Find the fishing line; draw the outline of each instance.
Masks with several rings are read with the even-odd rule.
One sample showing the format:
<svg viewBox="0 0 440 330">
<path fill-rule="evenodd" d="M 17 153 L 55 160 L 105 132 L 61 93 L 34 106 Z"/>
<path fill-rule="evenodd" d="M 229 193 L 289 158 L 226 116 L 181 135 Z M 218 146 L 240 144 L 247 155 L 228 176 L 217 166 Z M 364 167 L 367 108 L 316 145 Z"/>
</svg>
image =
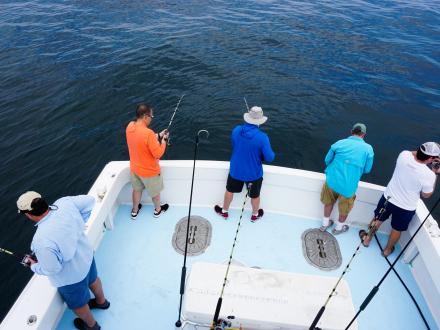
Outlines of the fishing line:
<svg viewBox="0 0 440 330">
<path fill-rule="evenodd" d="M 187 252 L 189 236 L 190 221 L 192 202 L 193 191 L 195 171 L 195 167 L 197 156 L 198 151 L 198 147 L 200 140 L 200 135 L 205 134 L 207 140 L 209 137 L 209 132 L 206 130 L 199 130 L 196 135 L 195 140 L 193 167 L 191 185 L 189 207 L 187 221 L 186 239 L 185 243 L 184 260 L 181 273 L 180 294 L 179 310 L 178 319 L 175 323 L 175 326 L 179 328 L 182 326 L 181 317 L 182 303 L 183 297 L 185 290 L 186 268 Z"/>
<path fill-rule="evenodd" d="M 426 319 L 423 314 L 420 307 L 417 302 L 415 298 L 403 280 L 395 269 L 393 267 L 393 271 L 400 281 L 408 293 L 410 297 L 414 303 L 426 327 L 429 330 L 430 328 L 428 324 Z M 376 234 L 374 234 L 375 239 L 382 253 L 384 251 L 382 247 Z M 391 262 L 389 261 L 388 257 L 385 257 L 386 260 L 389 266 L 391 266 Z"/>
<path fill-rule="evenodd" d="M 219 297 L 218 300 L 215 312 L 212 325 L 211 326 L 211 330 L 214 330 L 218 323 L 219 319 L 218 319 L 222 303 L 222 299 L 230 267 L 236 242 L 240 228 L 245 206 L 252 186 L 252 183 L 247 183 L 246 186 L 247 191 L 244 199 L 242 207 L 241 212 L 236 231 L 228 263 L 225 276 L 223 283 L 221 292 Z"/>
<path fill-rule="evenodd" d="M 330 300 L 335 294 L 337 288 L 343 277 L 349 269 L 351 263 L 355 257 L 358 253 L 360 248 L 363 244 L 363 242 L 366 236 L 364 236 L 351 257 L 344 270 L 338 279 L 338 280 L 327 298 L 324 304 L 320 309 L 315 317 L 315 318 L 309 328 L 309 330 L 320 329 L 315 327 L 316 326 L 323 314 L 327 305 Z M 381 209 L 380 209 L 378 217 L 375 217 L 375 220 L 380 220 L 386 209 L 388 203 L 388 197 Z M 375 227 L 370 223 L 369 227 L 368 236 L 372 235 L 375 231 Z"/>
<path fill-rule="evenodd" d="M 378 291 L 380 286 L 391 271 L 397 262 L 406 250 L 417 234 L 423 226 L 426 221 L 431 214 L 440 202 L 440 198 L 439 198 L 415 232 L 410 238 L 399 254 L 393 262 L 389 268 L 378 283 L 370 292 L 361 305 L 357 313 L 349 323 L 345 329 L 346 330 L 350 327 L 360 314 L 368 305 Z"/>
</svg>

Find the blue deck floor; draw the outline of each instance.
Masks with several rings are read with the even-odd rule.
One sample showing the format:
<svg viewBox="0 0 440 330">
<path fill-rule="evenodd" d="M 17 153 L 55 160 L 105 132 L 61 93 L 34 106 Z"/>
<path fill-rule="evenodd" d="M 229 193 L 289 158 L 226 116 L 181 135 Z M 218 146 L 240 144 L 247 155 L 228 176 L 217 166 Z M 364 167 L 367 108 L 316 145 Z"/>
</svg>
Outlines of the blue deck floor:
<svg viewBox="0 0 440 330">
<path fill-rule="evenodd" d="M 184 257 L 174 251 L 171 241 L 175 225 L 181 218 L 187 216 L 187 207 L 170 207 L 169 211 L 158 219 L 152 218 L 152 206 L 144 206 L 136 221 L 129 220 L 130 206 L 122 205 L 118 210 L 115 223 L 115 230 L 107 232 L 96 254 L 98 272 L 103 282 L 106 295 L 111 302 L 111 308 L 106 311 L 93 311 L 103 330 L 118 329 L 175 329 L 174 325 L 178 315 L 180 275 Z M 301 235 L 305 230 L 319 225 L 319 221 L 314 221 L 268 213 L 259 221 L 253 224 L 249 220 L 249 213 L 245 213 L 235 250 L 234 259 L 248 266 L 254 266 L 274 270 L 337 277 L 339 276 L 359 242 L 358 235 L 358 228 L 353 228 L 346 233 L 337 237 L 343 258 L 342 266 L 335 271 L 325 272 L 311 266 L 303 257 L 301 241 Z M 426 328 L 409 296 L 394 274 L 390 274 L 383 284 L 373 300 L 358 318 L 358 328 L 362 330 L 384 329 L 409 330 Z M 376 285 L 388 267 L 376 243 L 372 242 L 370 248 L 361 248 L 361 252 L 352 262 L 351 269 L 345 277 L 349 284 L 356 311 L 374 285 Z M 228 259 L 239 215 L 239 210 L 230 210 L 230 220 L 224 221 L 209 208 L 194 208 L 192 214 L 207 218 L 213 226 L 211 245 L 204 254 L 196 257 L 189 257 L 187 263 L 189 272 L 193 261 L 203 261 L 221 263 Z M 408 266 L 399 261 L 396 268 L 419 303 L 432 329 L 438 329 L 415 283 Z M 72 322 L 75 316 L 67 309 L 57 329 L 74 329 Z M 387 237 L 382 235 L 380 239 L 383 245 L 386 241 Z M 391 260 L 397 256 L 397 250 L 391 255 Z M 327 298 L 327 294 L 322 297 L 322 305 Z"/>
</svg>

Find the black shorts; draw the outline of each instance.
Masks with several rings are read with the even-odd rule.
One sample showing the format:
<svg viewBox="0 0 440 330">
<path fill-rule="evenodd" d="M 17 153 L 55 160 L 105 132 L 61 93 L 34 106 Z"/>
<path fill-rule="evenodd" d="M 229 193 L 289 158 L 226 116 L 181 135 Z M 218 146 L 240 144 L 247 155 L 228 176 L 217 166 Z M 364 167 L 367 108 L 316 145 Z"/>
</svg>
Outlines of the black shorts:
<svg viewBox="0 0 440 330">
<path fill-rule="evenodd" d="M 235 179 L 229 174 L 228 177 L 226 186 L 226 190 L 229 192 L 233 193 L 237 193 L 241 192 L 244 184 L 245 183 L 247 184 L 252 183 L 252 185 L 250 189 L 249 197 L 252 198 L 256 198 L 260 196 L 260 193 L 263 180 L 263 177 L 253 181 L 247 182 L 242 181 Z"/>
<path fill-rule="evenodd" d="M 415 214 L 415 210 L 413 211 L 403 209 L 389 202 L 386 207 L 381 216 L 380 217 L 380 212 L 384 205 L 386 200 L 383 194 L 378 203 L 376 210 L 374 211 L 375 215 L 382 222 L 386 220 L 391 216 L 391 227 L 395 230 L 400 232 L 408 229 L 410 222 Z"/>
</svg>

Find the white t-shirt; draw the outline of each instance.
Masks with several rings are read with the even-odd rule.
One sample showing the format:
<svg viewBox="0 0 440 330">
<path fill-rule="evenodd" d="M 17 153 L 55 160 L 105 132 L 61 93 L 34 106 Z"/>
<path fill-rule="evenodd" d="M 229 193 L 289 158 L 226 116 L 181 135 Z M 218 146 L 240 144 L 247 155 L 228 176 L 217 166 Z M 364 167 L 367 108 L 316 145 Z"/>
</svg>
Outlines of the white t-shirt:
<svg viewBox="0 0 440 330">
<path fill-rule="evenodd" d="M 420 197 L 420 192 L 427 193 L 431 193 L 433 190 L 436 177 L 435 173 L 424 164 L 418 163 L 411 151 L 402 151 L 397 159 L 396 166 L 392 178 L 388 184 L 384 193 L 385 198 L 391 197 L 390 202 L 395 205 L 403 209 L 411 211 L 417 209 L 417 203 Z"/>
</svg>

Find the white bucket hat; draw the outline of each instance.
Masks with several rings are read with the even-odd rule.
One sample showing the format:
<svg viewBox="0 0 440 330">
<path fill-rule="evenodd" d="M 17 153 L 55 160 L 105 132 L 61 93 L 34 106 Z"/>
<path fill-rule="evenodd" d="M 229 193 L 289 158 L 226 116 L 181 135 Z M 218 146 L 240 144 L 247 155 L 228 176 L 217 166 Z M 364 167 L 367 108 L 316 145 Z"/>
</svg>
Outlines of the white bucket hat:
<svg viewBox="0 0 440 330">
<path fill-rule="evenodd" d="M 426 155 L 434 157 L 438 157 L 440 154 L 440 148 L 438 144 L 434 142 L 425 142 L 420 146 L 420 150 Z"/>
<path fill-rule="evenodd" d="M 17 201 L 18 213 L 22 211 L 32 211 L 32 207 L 31 205 L 34 199 L 41 198 L 40 194 L 34 191 L 28 191 L 21 195 Z"/>
<path fill-rule="evenodd" d="M 243 115 L 244 119 L 247 123 L 255 125 L 260 125 L 266 122 L 268 118 L 267 117 L 263 115 L 263 111 L 261 107 L 255 106 L 253 106 L 248 112 Z"/>
</svg>

